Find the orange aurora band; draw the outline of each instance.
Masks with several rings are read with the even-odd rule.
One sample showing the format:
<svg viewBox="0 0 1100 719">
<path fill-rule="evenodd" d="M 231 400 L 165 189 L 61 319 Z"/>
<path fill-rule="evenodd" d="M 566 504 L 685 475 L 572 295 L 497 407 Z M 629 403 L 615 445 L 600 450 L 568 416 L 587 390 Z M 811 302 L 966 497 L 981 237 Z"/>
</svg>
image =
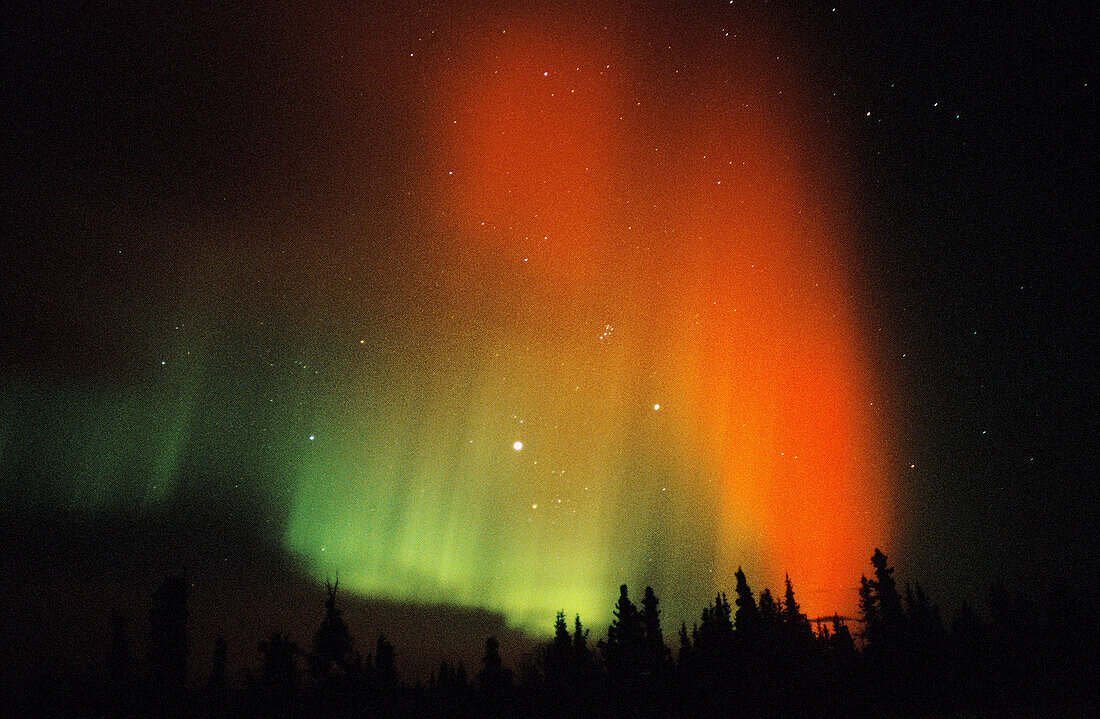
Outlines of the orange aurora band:
<svg viewBox="0 0 1100 719">
<path fill-rule="evenodd" d="M 806 148 L 811 139 L 799 131 L 807 113 L 770 82 L 759 59 L 743 56 L 716 69 L 719 57 L 699 59 L 669 79 L 636 75 L 629 48 L 609 46 L 586 26 L 532 16 L 511 19 L 467 46 L 438 121 L 443 144 L 437 174 L 456 234 L 479 269 L 523 262 L 532 300 L 565 315 L 577 306 L 613 307 L 615 334 L 642 337 L 641 362 L 664 389 L 664 404 L 678 413 L 672 448 L 683 455 L 681 489 L 708 480 L 717 484 L 717 575 L 729 581 L 737 565 L 745 565 L 755 589 L 781 586 L 784 573 L 791 575 L 804 607 L 811 615 L 855 610 L 854 588 L 874 546 L 888 539 L 881 439 L 841 254 L 849 234 L 831 170 Z"/>
</svg>

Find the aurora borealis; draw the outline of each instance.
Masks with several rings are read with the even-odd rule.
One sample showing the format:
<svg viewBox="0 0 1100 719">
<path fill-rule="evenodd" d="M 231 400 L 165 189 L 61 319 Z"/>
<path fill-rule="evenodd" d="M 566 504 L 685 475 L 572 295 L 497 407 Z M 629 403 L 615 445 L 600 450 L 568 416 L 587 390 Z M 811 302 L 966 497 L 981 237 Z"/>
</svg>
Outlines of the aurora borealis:
<svg viewBox="0 0 1100 719">
<path fill-rule="evenodd" d="M 815 611 L 851 611 L 850 577 L 857 576 L 864 546 L 888 535 L 888 479 L 874 457 L 882 441 L 843 261 L 847 235 L 831 169 L 815 163 L 791 128 L 794 107 L 765 108 L 779 81 L 757 75 L 748 57 L 722 77 L 711 69 L 666 88 L 584 23 L 520 14 L 474 25 L 443 69 L 428 64 L 432 153 L 421 178 L 443 234 L 431 263 L 439 278 L 434 315 L 449 313 L 446 322 L 392 359 L 409 374 L 395 386 L 361 389 L 297 472 L 287 547 L 308 557 L 319 577 L 339 573 L 351 587 L 402 599 L 451 598 L 496 610 L 534 628 L 562 605 L 592 615 L 621 580 L 706 595 L 722 588 L 740 563 L 775 585 L 786 571 L 799 577 Z"/>
<path fill-rule="evenodd" d="M 63 544 L 94 577 L 140 561 L 151 575 L 168 567 L 258 584 L 279 579 L 264 563 L 274 556 L 320 586 L 331 576 L 365 600 L 485 610 L 530 633 L 548 632 L 556 610 L 580 613 L 598 632 L 621 583 L 656 588 L 671 628 L 732 584 L 739 565 L 756 591 L 791 579 L 809 616 L 855 612 L 857 584 L 876 545 L 906 568 L 940 567 L 949 587 L 1027 563 L 1053 566 L 1062 553 L 1046 527 L 1080 525 L 1079 492 L 1064 479 L 1087 465 L 1080 398 L 1089 396 L 1075 320 L 1085 284 L 1068 268 L 1084 246 L 1079 200 L 1059 193 L 1088 185 L 1071 153 L 1042 154 L 1075 135 L 1038 97 L 1049 87 L 997 43 L 967 57 L 951 33 L 979 34 L 976 22 L 808 4 L 692 3 L 332 3 L 305 6 L 127 11 L 108 7 L 29 17 L 17 26 L 10 196 L 0 410 L 0 492 L 22 572 L 70 576 L 43 557 Z M 1093 92 L 1067 70 L 1074 93 Z"/>
<path fill-rule="evenodd" d="M 620 582 L 649 583 L 693 601 L 723 589 L 739 564 L 774 587 L 786 572 L 798 577 L 812 611 L 852 611 L 851 585 L 868 546 L 889 537 L 889 476 L 877 456 L 886 438 L 873 408 L 875 393 L 846 267 L 851 237 L 844 173 L 822 152 L 797 72 L 769 69 L 761 43 L 730 50 L 708 43 L 665 50 L 680 62 L 671 73 L 653 70 L 647 24 L 617 10 L 562 13 L 536 9 L 519 12 L 475 10 L 442 32 L 418 34 L 408 54 L 362 66 L 399 72 L 414 90 L 381 102 L 404 115 L 421 143 L 399 163 L 412 170 L 392 212 L 409 221 L 408 236 L 372 255 L 377 227 L 352 226 L 335 235 L 331 267 L 310 259 L 303 277 L 281 255 L 310 256 L 317 240 L 296 227 L 274 263 L 257 237 L 220 269 L 207 263 L 226 249 L 206 237 L 169 272 L 176 319 L 149 318 L 128 337 L 149 354 L 137 388 L 98 387 L 11 400 L 16 406 L 61 403 L 45 422 L 60 453 L 17 439 L 28 435 L 26 415 L 8 421 L 9 464 L 38 453 L 59 456 L 44 501 L 94 512 L 136 512 L 178 493 L 207 491 L 192 478 L 242 454 L 259 465 L 274 485 L 260 490 L 284 549 L 303 560 L 319 581 L 332 574 L 367 596 L 483 607 L 533 630 L 561 607 L 593 615 Z M 266 296 L 304 292 L 295 284 L 353 279 L 363 286 L 310 291 L 312 307 L 295 317 L 261 308 Z M 347 159 L 348 182 L 358 186 L 370 162 Z M 254 351 L 288 331 L 304 343 Z M 744 19 L 741 32 L 767 33 L 763 21 Z M 196 287 L 182 285 L 191 265 L 199 274 Z"/>
</svg>

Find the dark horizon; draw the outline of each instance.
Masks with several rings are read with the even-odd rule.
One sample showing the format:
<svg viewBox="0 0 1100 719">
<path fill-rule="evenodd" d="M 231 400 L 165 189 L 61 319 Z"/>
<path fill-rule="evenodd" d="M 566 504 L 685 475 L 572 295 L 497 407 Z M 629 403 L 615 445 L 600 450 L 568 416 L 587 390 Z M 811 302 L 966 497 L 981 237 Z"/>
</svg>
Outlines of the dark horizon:
<svg viewBox="0 0 1100 719">
<path fill-rule="evenodd" d="M 967 605 L 948 620 L 922 586 L 896 574 L 887 556 L 876 549 L 860 582 L 858 624 L 839 617 L 808 619 L 789 576 L 782 592 L 754 591 L 747 576 L 738 569 L 733 593 L 719 593 L 694 622 L 669 627 L 658 597 L 648 585 L 640 595 L 622 584 L 605 632 L 595 632 L 577 615 L 568 623 L 564 609 L 556 614 L 553 636 L 505 652 L 499 633 L 479 634 L 474 621 L 462 624 L 467 651 L 457 655 L 399 643 L 385 623 L 364 641 L 354 596 L 341 595 L 339 581 L 326 582 L 322 612 L 318 595 L 311 603 L 315 629 L 300 639 L 284 625 L 261 633 L 250 662 L 231 661 L 233 644 L 221 632 L 213 642 L 195 637 L 194 585 L 181 576 L 165 576 L 148 600 L 148 622 L 134 631 L 123 613 L 113 610 L 109 638 L 92 661 L 44 661 L 7 666 L 2 703 L 10 709 L 42 716 L 278 716 L 554 716 L 962 716 L 974 711 L 1087 716 L 1095 709 L 1093 657 L 1100 643 L 1096 622 L 1100 607 L 1094 591 L 1070 591 L 1058 597 L 1029 597 L 1005 587 L 993 587 L 988 598 L 989 619 L 982 619 Z M 271 604 L 250 585 L 237 607 Z M 414 619 L 420 639 L 431 638 L 424 615 Z M 423 661 L 433 651 L 436 663 L 411 669 L 409 661 Z M 240 617 L 219 616 L 224 626 L 240 628 Z M 203 673 L 200 643 L 211 648 Z M 484 653 L 470 656 L 484 635 Z"/>
</svg>

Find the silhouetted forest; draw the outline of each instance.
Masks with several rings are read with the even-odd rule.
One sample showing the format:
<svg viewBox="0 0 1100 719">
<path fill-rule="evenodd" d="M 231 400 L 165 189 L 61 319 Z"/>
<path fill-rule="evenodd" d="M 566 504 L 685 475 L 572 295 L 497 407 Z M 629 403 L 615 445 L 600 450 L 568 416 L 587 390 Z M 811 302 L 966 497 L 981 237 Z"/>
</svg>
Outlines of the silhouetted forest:
<svg viewBox="0 0 1100 719">
<path fill-rule="evenodd" d="M 518 667 L 503 662 L 496 637 L 469 637 L 484 648 L 479 667 L 441 662 L 429 680 L 403 681 L 399 650 L 385 636 L 358 638 L 342 616 L 338 581 L 327 585 L 321 621 L 311 637 L 291 637 L 276 629 L 250 647 L 230 648 L 222 638 L 211 647 L 188 646 L 188 583 L 179 576 L 167 577 L 150 597 L 147 635 L 141 657 L 121 613 L 115 612 L 100 662 L 79 676 L 52 677 L 44 666 L 40 683 L 12 688 L 4 703 L 23 714 L 40 716 L 319 717 L 664 717 L 1093 716 L 1097 712 L 1095 658 L 1100 655 L 1100 616 L 1095 598 L 1070 587 L 1055 596 L 1031 597 L 994 585 L 980 611 L 966 604 L 948 620 L 919 584 L 900 584 L 885 554 L 876 549 L 859 589 L 859 617 L 808 618 L 789 577 L 780 591 L 755 591 L 739 568 L 732 597 L 719 592 L 690 626 L 663 627 L 660 599 L 646 586 L 637 602 L 623 584 L 606 629 L 598 636 L 576 615 L 557 612 L 551 638 Z M 229 651 L 246 652 L 254 658 L 244 683 L 230 682 L 226 670 Z"/>
</svg>

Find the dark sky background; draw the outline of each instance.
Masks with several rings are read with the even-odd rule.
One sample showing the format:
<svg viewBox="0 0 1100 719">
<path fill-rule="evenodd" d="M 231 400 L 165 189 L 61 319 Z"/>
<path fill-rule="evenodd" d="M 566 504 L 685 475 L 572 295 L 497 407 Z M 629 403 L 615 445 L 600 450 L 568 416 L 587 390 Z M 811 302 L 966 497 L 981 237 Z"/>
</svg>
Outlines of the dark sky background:
<svg viewBox="0 0 1100 719">
<path fill-rule="evenodd" d="M 313 626 L 313 583 L 281 546 L 295 443 L 334 410 L 329 394 L 362 364 L 333 349 L 333 337 L 391 337 L 406 320 L 393 299 L 419 294 L 430 243 L 414 231 L 432 210 L 406 201 L 432 153 L 433 136 L 417 118 L 425 100 L 407 50 L 449 52 L 474 20 L 506 15 L 504 5 L 397 4 L 382 9 L 350 2 L 224 9 L 97 3 L 78 8 L 37 5 L 5 18 L 3 31 L 2 305 L 0 309 L 0 483 L 4 631 L 25 650 L 41 624 L 76 632 L 60 651 L 82 658 L 96 650 L 111 602 L 127 607 L 138 628 L 148 586 L 166 571 L 186 570 L 194 581 L 198 637 L 228 630 L 246 648 L 273 620 Z M 995 577 L 1040 592 L 1080 578 L 1093 587 L 1097 577 L 1095 372 L 1095 225 L 1096 11 L 1055 9 L 1049 4 L 958 4 L 926 9 L 911 3 L 684 3 L 571 9 L 576 18 L 626 17 L 640 72 L 661 73 L 667 63 L 726 57 L 714 49 L 733 34 L 759 54 L 778 52 L 778 74 L 797 77 L 824 152 L 850 168 L 855 245 L 848 254 L 861 330 L 889 410 L 892 501 L 898 525 L 888 549 L 903 578 L 917 579 L 945 606 L 981 596 Z M 441 626 L 503 632 L 501 618 L 470 610 L 367 601 L 358 610 L 364 637 L 392 622 L 410 665 L 423 660 Z M 98 452 L 112 421 L 149 444 Z M 189 416 L 189 447 L 164 470 L 180 412 Z M 183 369 L 164 381 L 160 364 L 202 354 L 203 381 Z M 416 321 L 434 327 L 447 319 L 428 316 Z M 87 602 L 104 610 L 88 620 Z M 158 471 L 174 486 L 156 487 Z"/>
</svg>

